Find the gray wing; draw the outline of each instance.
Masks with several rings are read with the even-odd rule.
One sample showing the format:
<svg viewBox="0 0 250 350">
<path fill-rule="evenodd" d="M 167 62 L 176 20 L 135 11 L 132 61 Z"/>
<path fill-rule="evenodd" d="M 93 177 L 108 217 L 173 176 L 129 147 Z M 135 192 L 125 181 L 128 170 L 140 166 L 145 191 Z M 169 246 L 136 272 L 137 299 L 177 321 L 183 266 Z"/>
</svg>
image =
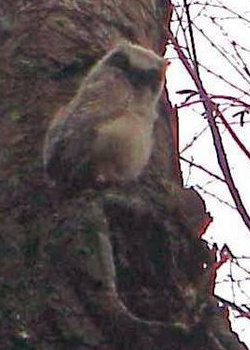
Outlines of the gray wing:
<svg viewBox="0 0 250 350">
<path fill-rule="evenodd" d="M 55 116 L 47 133 L 44 149 L 44 161 L 46 170 L 49 176 L 57 182 L 70 184 L 90 181 L 92 176 L 91 156 L 92 146 L 96 136 L 97 128 L 101 123 L 114 118 L 119 118 L 129 106 L 130 96 L 130 92 L 124 82 L 120 81 L 120 84 L 109 72 L 104 72 L 101 78 L 94 81 L 84 80 L 73 100 Z"/>
</svg>

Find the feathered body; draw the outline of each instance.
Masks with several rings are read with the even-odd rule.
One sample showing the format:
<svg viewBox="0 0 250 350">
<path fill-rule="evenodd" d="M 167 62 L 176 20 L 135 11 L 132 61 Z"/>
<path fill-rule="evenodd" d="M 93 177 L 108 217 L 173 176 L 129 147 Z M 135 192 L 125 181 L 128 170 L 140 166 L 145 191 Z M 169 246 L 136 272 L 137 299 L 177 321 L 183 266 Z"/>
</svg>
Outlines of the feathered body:
<svg viewBox="0 0 250 350">
<path fill-rule="evenodd" d="M 56 183 L 72 187 L 83 188 L 92 183 L 114 183 L 127 182 L 135 180 L 149 160 L 152 147 L 152 135 L 154 122 L 157 116 L 156 106 L 163 88 L 165 77 L 165 73 L 168 62 L 153 52 L 136 45 L 125 43 L 117 46 L 103 57 L 94 67 L 84 79 L 76 95 L 67 106 L 59 110 L 51 122 L 45 139 L 44 150 L 44 162 L 47 173 Z"/>
</svg>

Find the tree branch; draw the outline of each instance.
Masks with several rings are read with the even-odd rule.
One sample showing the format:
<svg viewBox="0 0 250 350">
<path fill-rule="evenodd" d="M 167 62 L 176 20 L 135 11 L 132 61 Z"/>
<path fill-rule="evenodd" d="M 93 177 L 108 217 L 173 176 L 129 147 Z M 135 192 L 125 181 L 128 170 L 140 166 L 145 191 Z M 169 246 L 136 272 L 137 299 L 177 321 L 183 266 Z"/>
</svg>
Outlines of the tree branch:
<svg viewBox="0 0 250 350">
<path fill-rule="evenodd" d="M 226 183 L 224 179 L 223 179 L 217 175 L 213 173 L 207 169 L 205 168 L 201 165 L 195 163 L 181 156 L 180 155 L 180 159 L 184 161 L 192 166 L 193 166 L 201 170 L 206 173 L 210 176 L 213 177 L 218 180 L 224 183 Z"/>
<path fill-rule="evenodd" d="M 226 182 L 229 190 L 234 201 L 238 211 L 248 229 L 250 230 L 250 218 L 244 206 L 231 174 L 230 168 L 228 163 L 226 154 L 221 137 L 219 130 L 214 118 L 218 113 L 218 109 L 217 105 L 212 102 L 209 98 L 207 93 L 195 69 L 191 66 L 181 48 L 177 40 L 169 30 L 167 34 L 169 40 L 173 45 L 180 59 L 184 65 L 194 82 L 197 88 L 205 110 L 212 135 L 218 161 Z"/>
</svg>

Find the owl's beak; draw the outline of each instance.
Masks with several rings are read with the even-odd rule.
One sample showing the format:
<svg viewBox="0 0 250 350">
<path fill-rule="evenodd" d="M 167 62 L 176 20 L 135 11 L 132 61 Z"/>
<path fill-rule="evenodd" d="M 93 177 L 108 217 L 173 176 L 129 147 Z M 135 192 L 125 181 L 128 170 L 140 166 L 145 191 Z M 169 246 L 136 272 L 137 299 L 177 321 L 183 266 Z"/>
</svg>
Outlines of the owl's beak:
<svg viewBox="0 0 250 350">
<path fill-rule="evenodd" d="M 168 59 L 164 58 L 163 61 L 163 65 L 165 68 L 165 72 L 171 63 Z"/>
<path fill-rule="evenodd" d="M 165 80 L 165 76 L 167 69 L 171 63 L 168 59 L 163 58 L 162 60 L 161 75 L 162 80 Z"/>
</svg>

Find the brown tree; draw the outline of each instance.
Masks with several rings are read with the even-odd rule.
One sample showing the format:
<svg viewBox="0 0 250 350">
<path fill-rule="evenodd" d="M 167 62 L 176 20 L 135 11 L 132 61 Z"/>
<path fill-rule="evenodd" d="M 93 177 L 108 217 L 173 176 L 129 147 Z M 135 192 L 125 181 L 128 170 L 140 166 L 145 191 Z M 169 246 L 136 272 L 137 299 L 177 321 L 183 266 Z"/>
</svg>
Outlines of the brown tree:
<svg viewBox="0 0 250 350">
<path fill-rule="evenodd" d="M 44 136 L 50 119 L 57 109 L 72 99 L 82 78 L 95 63 L 118 42 L 125 39 L 163 54 L 167 38 L 166 34 L 171 16 L 171 3 L 163 0 L 96 0 L 45 0 L 39 1 L 18 0 L 3 2 L 0 9 L 1 72 L 0 87 L 1 135 L 0 210 L 1 224 L 0 349 L 78 350 L 83 349 L 108 350 L 123 349 L 193 349 L 244 349 L 230 331 L 210 293 L 209 287 L 213 256 L 199 238 L 211 220 L 201 199 L 193 189 L 183 189 L 179 167 L 176 115 L 167 98 L 167 91 L 158 106 L 159 115 L 154 134 L 155 144 L 151 160 L 137 182 L 127 186 L 114 186 L 98 190 L 91 188 L 63 197 L 55 189 L 48 187 L 44 177 L 42 158 Z"/>
</svg>

